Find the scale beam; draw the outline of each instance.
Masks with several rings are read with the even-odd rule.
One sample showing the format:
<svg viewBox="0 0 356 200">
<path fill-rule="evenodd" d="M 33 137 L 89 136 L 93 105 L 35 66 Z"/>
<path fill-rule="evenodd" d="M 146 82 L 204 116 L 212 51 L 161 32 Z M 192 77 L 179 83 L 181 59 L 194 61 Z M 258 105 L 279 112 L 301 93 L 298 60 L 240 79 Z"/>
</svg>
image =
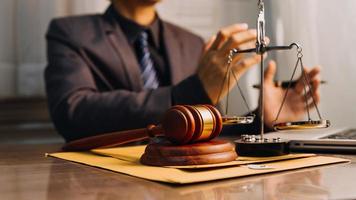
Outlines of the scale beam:
<svg viewBox="0 0 356 200">
<path fill-rule="evenodd" d="M 270 51 L 285 50 L 290 50 L 294 47 L 298 47 L 296 48 L 298 49 L 302 48 L 297 43 L 293 43 L 288 46 L 264 46 L 266 47 L 262 48 L 262 51 L 260 52 L 265 53 Z M 235 49 L 230 50 L 234 53 L 233 54 L 251 53 L 256 53 L 258 52 L 257 48 L 255 48 L 240 50 L 235 48 Z"/>
</svg>

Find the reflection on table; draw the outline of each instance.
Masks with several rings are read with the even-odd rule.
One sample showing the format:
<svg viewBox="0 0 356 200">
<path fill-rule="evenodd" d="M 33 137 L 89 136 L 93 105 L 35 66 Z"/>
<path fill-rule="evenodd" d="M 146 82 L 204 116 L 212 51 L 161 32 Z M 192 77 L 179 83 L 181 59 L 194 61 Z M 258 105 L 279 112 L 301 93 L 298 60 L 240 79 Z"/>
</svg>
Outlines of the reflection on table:
<svg viewBox="0 0 356 200">
<path fill-rule="evenodd" d="M 6 133 L 7 140 L 2 140 L 5 136 L 1 135 L 0 146 L 0 189 L 1 197 L 5 199 L 103 199 L 221 199 L 318 199 L 356 199 L 356 193 L 354 186 L 356 182 L 355 164 L 356 156 L 341 156 L 352 160 L 352 164 L 344 164 L 297 170 L 279 173 L 246 177 L 233 179 L 181 186 L 169 185 L 145 180 L 104 170 L 56 159 L 44 157 L 45 153 L 60 151 L 63 141 L 51 131 L 38 131 L 42 140 L 38 143 L 26 142 L 38 137 L 33 131 L 25 137 L 18 139 L 18 134 L 14 134 L 9 129 Z M 12 135 L 16 138 L 11 139 Z"/>
</svg>

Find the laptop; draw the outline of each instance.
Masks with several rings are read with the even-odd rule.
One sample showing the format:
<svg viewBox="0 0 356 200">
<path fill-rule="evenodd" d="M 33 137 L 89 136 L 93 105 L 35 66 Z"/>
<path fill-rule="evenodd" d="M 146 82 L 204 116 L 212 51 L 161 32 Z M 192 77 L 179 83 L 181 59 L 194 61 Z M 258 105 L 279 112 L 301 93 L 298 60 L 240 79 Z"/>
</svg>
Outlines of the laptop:
<svg viewBox="0 0 356 200">
<path fill-rule="evenodd" d="M 266 138 L 280 138 L 286 141 L 289 141 L 290 149 L 292 151 L 306 151 L 329 152 L 352 153 L 356 153 L 356 128 L 329 128 L 327 129 L 310 130 L 296 131 L 290 131 L 274 132 L 266 134 L 265 135 Z"/>
</svg>

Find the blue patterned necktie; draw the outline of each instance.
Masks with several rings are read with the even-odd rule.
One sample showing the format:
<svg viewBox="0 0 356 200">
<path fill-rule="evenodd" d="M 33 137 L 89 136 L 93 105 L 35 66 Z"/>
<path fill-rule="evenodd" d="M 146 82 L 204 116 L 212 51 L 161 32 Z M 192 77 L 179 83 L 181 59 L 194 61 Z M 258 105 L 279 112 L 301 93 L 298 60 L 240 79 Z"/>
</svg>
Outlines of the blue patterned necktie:
<svg viewBox="0 0 356 200">
<path fill-rule="evenodd" d="M 144 89 L 154 89 L 158 88 L 159 84 L 159 82 L 156 71 L 154 67 L 154 64 L 149 51 L 148 42 L 148 36 L 147 32 L 143 31 L 139 34 L 139 35 L 137 39 L 137 50 L 137 57 L 140 65 L 141 71 L 141 77 L 143 81 L 144 85 Z"/>
</svg>

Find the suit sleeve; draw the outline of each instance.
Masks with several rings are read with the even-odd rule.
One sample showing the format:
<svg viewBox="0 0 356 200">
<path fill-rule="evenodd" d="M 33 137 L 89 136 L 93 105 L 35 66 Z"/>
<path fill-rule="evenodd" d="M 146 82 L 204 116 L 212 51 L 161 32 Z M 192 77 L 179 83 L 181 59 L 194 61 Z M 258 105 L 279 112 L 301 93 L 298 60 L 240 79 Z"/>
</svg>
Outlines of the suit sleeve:
<svg viewBox="0 0 356 200">
<path fill-rule="evenodd" d="M 83 57 L 84 51 L 79 44 L 71 40 L 69 26 L 66 22 L 55 20 L 51 22 L 47 35 L 47 49 L 48 65 L 45 71 L 46 90 L 47 94 L 50 113 L 53 121 L 59 133 L 68 141 L 90 136 L 114 131 L 141 128 L 145 127 L 150 124 L 157 124 L 164 112 L 174 104 L 187 104 L 210 103 L 209 99 L 196 75 L 192 75 L 175 86 L 161 87 L 154 90 L 148 90 L 140 92 L 135 92 L 123 89 L 111 90 L 104 92 L 98 90 L 97 85 L 97 80 Z"/>
</svg>

